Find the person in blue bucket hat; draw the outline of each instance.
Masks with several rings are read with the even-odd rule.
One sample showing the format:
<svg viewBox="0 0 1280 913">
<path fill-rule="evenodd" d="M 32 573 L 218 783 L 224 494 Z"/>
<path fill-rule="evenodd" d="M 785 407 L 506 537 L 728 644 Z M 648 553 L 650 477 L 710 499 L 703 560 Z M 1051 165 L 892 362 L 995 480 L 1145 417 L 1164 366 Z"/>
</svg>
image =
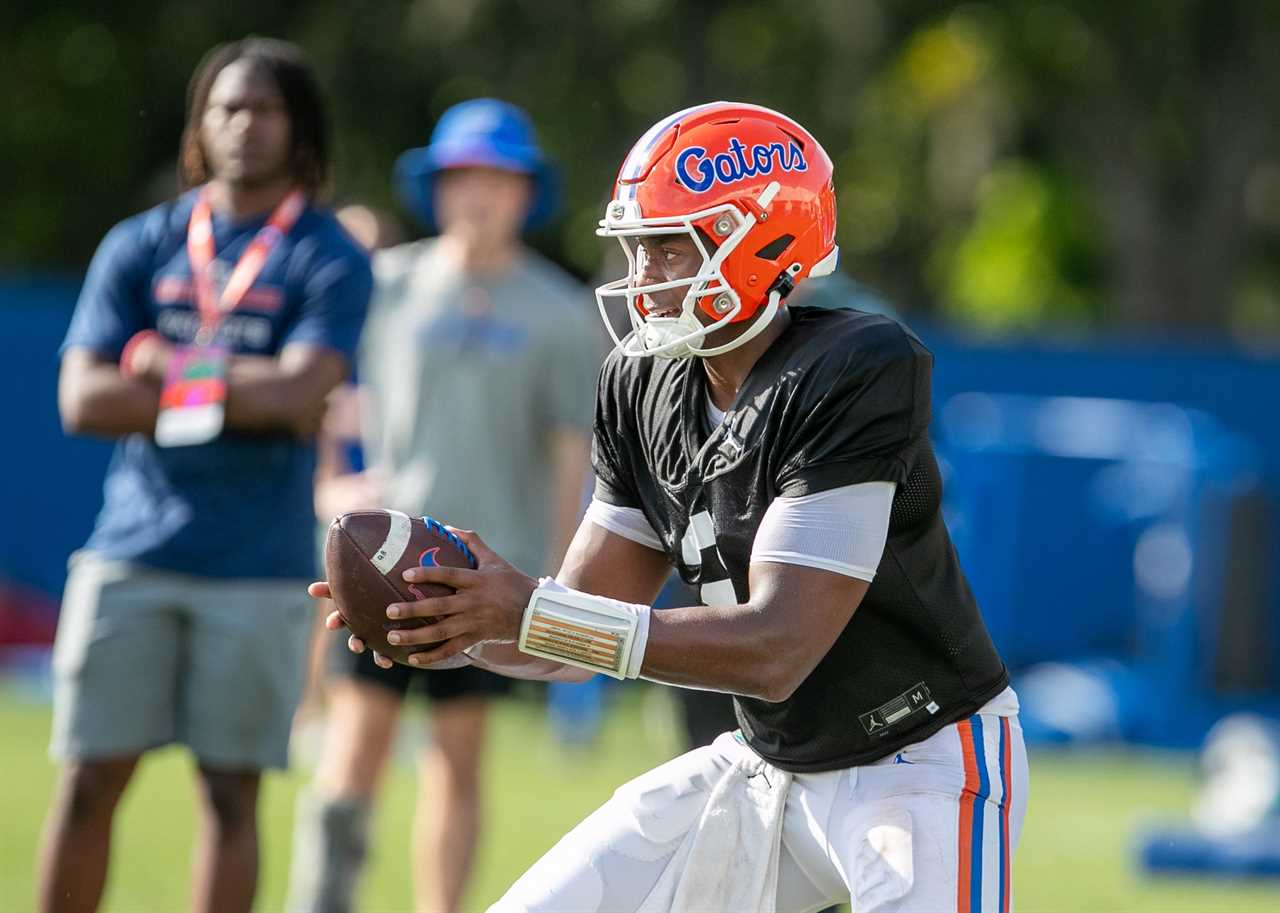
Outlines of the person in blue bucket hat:
<svg viewBox="0 0 1280 913">
<path fill-rule="evenodd" d="M 438 175 L 445 170 L 475 167 L 484 167 L 528 175 L 531 180 L 531 194 L 524 230 L 535 230 L 545 226 L 557 212 L 559 198 L 558 174 L 538 146 L 533 126 L 527 114 L 516 106 L 496 99 L 480 98 L 460 103 L 447 110 L 438 123 L 427 146 L 409 149 L 400 156 L 395 165 L 396 189 L 409 212 L 429 231 L 438 231 L 435 195 Z"/>
<path fill-rule="evenodd" d="M 582 515 L 596 377 L 605 351 L 588 291 L 521 241 L 522 232 L 547 222 L 557 201 L 552 167 L 536 143 L 530 119 L 515 106 L 491 99 L 476 99 L 447 110 L 427 145 L 401 154 L 394 170 L 397 187 L 410 212 L 436 236 L 378 251 L 373 258 L 374 293 L 356 364 L 368 412 L 361 418 L 367 471 L 343 477 L 339 489 L 319 491 L 331 511 L 385 506 L 415 516 L 429 514 L 500 540 L 530 574 L 557 568 Z M 423 692 L 430 701 L 432 737 L 424 743 L 411 861 L 417 909 L 451 913 L 460 905 L 480 825 L 478 793 L 487 707 L 509 680 L 475 668 L 448 670 L 380 669 L 369 654 L 353 654 L 338 643 L 330 654 L 327 728 L 314 782 L 300 799 L 288 911 L 351 911 L 367 844 L 369 815 L 380 773 L 387 762 L 405 696 Z"/>
</svg>

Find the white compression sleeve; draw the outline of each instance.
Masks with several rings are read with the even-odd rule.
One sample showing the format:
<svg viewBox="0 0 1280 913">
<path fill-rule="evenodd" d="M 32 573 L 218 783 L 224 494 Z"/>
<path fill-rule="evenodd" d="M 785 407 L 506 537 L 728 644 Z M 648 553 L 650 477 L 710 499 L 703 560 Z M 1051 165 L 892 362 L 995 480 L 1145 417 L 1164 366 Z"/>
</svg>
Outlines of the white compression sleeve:
<svg viewBox="0 0 1280 913">
<path fill-rule="evenodd" d="M 640 508 L 621 507 L 607 503 L 593 497 L 585 513 L 586 518 L 596 525 L 629 540 L 659 551 L 663 550 L 662 544 L 643 512 Z"/>
<path fill-rule="evenodd" d="M 873 580 L 887 540 L 890 513 L 896 486 L 890 482 L 866 482 L 794 498 L 778 497 L 768 507 L 753 542 L 751 562 L 779 562 L 819 568 L 869 581 Z"/>
</svg>

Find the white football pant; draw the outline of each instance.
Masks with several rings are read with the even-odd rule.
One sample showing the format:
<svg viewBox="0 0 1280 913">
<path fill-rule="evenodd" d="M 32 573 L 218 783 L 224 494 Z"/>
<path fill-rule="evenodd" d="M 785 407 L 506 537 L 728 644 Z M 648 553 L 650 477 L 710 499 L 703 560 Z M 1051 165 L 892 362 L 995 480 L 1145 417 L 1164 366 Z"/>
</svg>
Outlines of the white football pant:
<svg viewBox="0 0 1280 913">
<path fill-rule="evenodd" d="M 1007 689 L 974 715 L 871 765 L 821 773 L 795 774 L 786 800 L 775 908 L 782 913 L 802 913 L 849 901 L 854 913 L 1008 913 L 1012 908 L 1011 864 L 1026 809 L 1028 766 L 1013 690 Z M 692 751 L 633 780 L 556 844 L 489 911 L 496 913 L 635 913 L 656 884 L 688 831 L 698 823 L 712 785 L 741 752 L 751 751 L 734 734 L 725 733 L 711 746 Z"/>
</svg>

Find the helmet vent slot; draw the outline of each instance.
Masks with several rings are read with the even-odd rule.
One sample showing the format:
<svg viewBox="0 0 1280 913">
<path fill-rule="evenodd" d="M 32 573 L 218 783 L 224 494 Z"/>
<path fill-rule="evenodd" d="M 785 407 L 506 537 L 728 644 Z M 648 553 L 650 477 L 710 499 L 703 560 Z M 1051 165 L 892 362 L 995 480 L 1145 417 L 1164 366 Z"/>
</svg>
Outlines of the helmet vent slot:
<svg viewBox="0 0 1280 913">
<path fill-rule="evenodd" d="M 767 260 L 777 260 L 790 244 L 795 240 L 794 235 L 789 234 L 785 234 L 780 236 L 756 252 L 757 257 Z"/>
<path fill-rule="evenodd" d="M 781 133 L 790 138 L 801 150 L 806 150 L 808 145 L 803 137 L 799 136 L 792 132 L 783 128 L 779 128 Z"/>
</svg>

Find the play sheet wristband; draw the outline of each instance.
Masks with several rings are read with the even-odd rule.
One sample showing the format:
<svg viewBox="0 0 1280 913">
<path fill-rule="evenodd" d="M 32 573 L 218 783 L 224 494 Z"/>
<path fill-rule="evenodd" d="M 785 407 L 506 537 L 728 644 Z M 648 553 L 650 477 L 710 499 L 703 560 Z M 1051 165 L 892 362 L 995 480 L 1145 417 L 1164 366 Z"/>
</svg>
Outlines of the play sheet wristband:
<svg viewBox="0 0 1280 913">
<path fill-rule="evenodd" d="M 210 268 L 216 255 L 208 186 L 198 195 L 188 224 L 187 247 L 200 323 L 193 346 L 178 347 L 172 356 L 161 393 L 154 438 L 158 446 L 168 447 L 201 444 L 213 440 L 221 433 L 225 420 L 228 349 L 214 343 L 224 315 L 235 309 L 253 284 L 274 247 L 289 232 L 305 208 L 307 200 L 301 191 L 292 191 L 277 205 L 265 225 L 257 232 L 237 262 L 220 296 L 215 291 Z"/>
<path fill-rule="evenodd" d="M 640 672 L 649 629 L 651 607 L 583 593 L 565 587 L 551 578 L 542 578 L 532 594 L 524 613 L 518 644 L 520 652 L 621 679 L 637 678 Z"/>
</svg>

